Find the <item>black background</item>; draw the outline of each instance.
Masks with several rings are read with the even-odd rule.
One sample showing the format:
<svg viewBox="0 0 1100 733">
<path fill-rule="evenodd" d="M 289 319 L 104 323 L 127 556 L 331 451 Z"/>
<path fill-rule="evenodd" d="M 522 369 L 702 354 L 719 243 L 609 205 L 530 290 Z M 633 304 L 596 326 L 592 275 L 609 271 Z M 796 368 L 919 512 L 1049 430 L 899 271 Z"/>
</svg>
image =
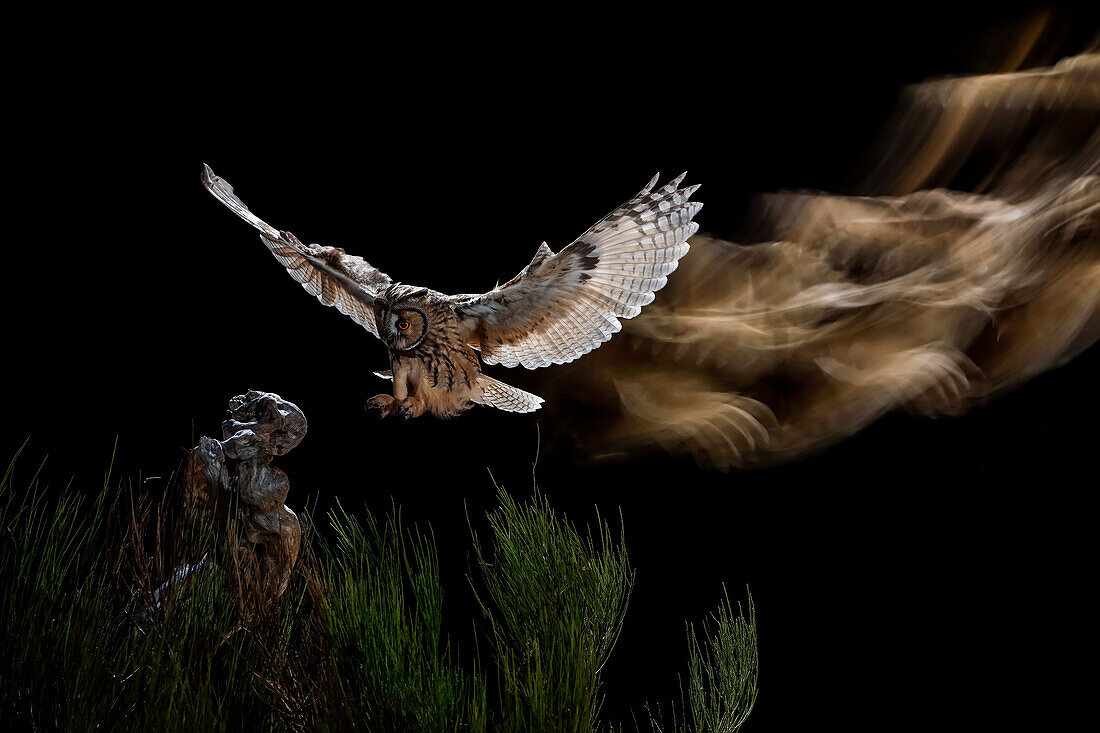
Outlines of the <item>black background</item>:
<svg viewBox="0 0 1100 733">
<path fill-rule="evenodd" d="M 88 20 L 113 29 L 44 46 L 17 69 L 9 114 L 10 238 L 5 244 L 5 452 L 31 437 L 20 471 L 25 477 L 47 453 L 46 480 L 89 488 L 101 479 L 117 437 L 116 475 L 161 484 L 199 434 L 216 434 L 228 397 L 253 387 L 273 391 L 300 405 L 311 422 L 307 440 L 279 464 L 290 474 L 294 509 L 311 497 L 385 511 L 393 500 L 437 532 L 454 634 L 468 648 L 472 606 L 466 583 L 470 514 L 476 524 L 494 501 L 493 477 L 515 493 L 526 494 L 541 434 L 537 480 L 558 507 L 580 522 L 622 511 L 637 583 L 622 638 L 606 670 L 607 719 L 626 719 L 644 703 L 676 697 L 687 656 L 683 623 L 714 608 L 725 582 L 736 599 L 750 586 L 760 615 L 761 695 L 746 730 L 796 730 L 829 723 L 860 730 L 1017 727 L 1069 717 L 1090 691 L 1075 669 L 1094 652 L 1091 517 L 1084 508 L 1094 489 L 1097 348 L 962 418 L 934 421 L 897 414 L 820 455 L 767 471 L 703 472 L 690 461 L 656 454 L 613 465 L 577 464 L 545 412 L 523 417 L 479 408 L 453 421 L 380 422 L 362 412 L 364 399 L 389 387 L 370 373 L 387 365 L 383 346 L 344 317 L 312 300 L 273 263 L 252 233 L 199 186 L 200 163 L 208 162 L 260 216 L 308 241 L 341 245 L 402 280 L 449 292 L 481 292 L 519 271 L 544 238 L 557 250 L 658 172 L 702 183 L 702 230 L 735 240 L 752 193 L 783 189 L 855 190 L 872 144 L 895 108 L 901 86 L 934 76 L 992 71 L 1033 14 L 1030 9 L 897 8 L 875 14 L 786 8 L 719 17 L 686 5 L 603 14 L 534 8 L 481 15 L 423 10 L 304 18 L 291 14 L 234 24 L 220 14 Z M 1095 34 L 1095 16 L 1058 7 L 1034 58 L 1043 62 L 1081 51 Z M 537 392 L 542 375 L 498 370 L 494 375 Z"/>
</svg>

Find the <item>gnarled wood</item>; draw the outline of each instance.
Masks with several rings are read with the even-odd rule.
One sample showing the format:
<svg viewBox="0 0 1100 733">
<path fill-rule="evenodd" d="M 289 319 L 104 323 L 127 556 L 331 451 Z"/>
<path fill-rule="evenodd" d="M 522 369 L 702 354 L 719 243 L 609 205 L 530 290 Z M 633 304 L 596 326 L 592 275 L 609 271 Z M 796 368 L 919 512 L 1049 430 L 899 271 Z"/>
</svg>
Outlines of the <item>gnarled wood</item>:
<svg viewBox="0 0 1100 733">
<path fill-rule="evenodd" d="M 284 505 L 289 491 L 289 479 L 283 471 L 271 465 L 272 458 L 287 454 L 304 438 L 307 428 L 305 416 L 298 407 L 275 394 L 252 390 L 229 401 L 230 418 L 222 424 L 222 441 L 203 436 L 189 455 L 184 472 L 184 498 L 186 509 L 199 519 L 210 521 L 216 531 L 227 530 L 231 579 L 237 589 L 242 615 L 249 616 L 281 595 L 285 590 L 298 555 L 301 541 L 301 525 L 295 513 Z"/>
</svg>

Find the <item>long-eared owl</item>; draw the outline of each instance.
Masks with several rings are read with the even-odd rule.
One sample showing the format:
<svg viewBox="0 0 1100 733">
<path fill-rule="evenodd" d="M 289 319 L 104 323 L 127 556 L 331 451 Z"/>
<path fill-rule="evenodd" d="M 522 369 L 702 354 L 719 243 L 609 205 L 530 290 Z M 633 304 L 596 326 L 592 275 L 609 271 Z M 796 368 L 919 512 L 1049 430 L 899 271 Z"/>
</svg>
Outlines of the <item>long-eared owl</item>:
<svg viewBox="0 0 1100 733">
<path fill-rule="evenodd" d="M 543 242 L 530 263 L 513 279 L 481 295 L 448 295 L 425 288 L 397 283 L 362 259 L 333 246 L 305 245 L 288 231 L 278 231 L 251 213 L 226 181 L 204 165 L 203 183 L 215 197 L 261 232 L 263 243 L 296 281 L 326 305 L 334 306 L 387 344 L 392 368 L 375 374 L 393 381 L 393 395 L 380 394 L 368 400 L 368 407 L 409 418 L 428 412 L 440 417 L 453 416 L 478 403 L 516 413 L 537 410 L 544 399 L 482 374 L 481 363 L 536 368 L 569 362 L 602 345 L 621 329 L 620 319 L 634 318 L 654 297 L 690 247 L 686 240 L 698 230 L 693 220 L 703 204 L 688 200 L 698 186 L 679 188 L 684 173 L 655 191 L 657 175 L 633 198 L 603 218 L 580 237 L 556 253 Z"/>
</svg>

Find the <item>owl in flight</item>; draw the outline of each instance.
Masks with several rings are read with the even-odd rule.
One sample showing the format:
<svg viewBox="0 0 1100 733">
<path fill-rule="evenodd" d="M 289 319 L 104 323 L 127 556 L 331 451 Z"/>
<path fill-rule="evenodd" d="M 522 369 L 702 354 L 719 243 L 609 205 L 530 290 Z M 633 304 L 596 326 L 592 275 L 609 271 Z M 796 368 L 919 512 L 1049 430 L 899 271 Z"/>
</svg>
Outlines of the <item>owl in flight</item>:
<svg viewBox="0 0 1100 733">
<path fill-rule="evenodd" d="M 556 254 L 543 242 L 532 260 L 515 278 L 485 294 L 446 295 L 427 288 L 397 283 L 359 257 L 346 254 L 342 248 L 303 243 L 289 232 L 277 230 L 255 216 L 233 192 L 233 188 L 204 164 L 203 184 L 216 198 L 259 231 L 264 244 L 295 280 L 325 305 L 333 306 L 383 341 L 389 350 L 391 370 L 375 374 L 393 381 L 393 395 L 380 394 L 368 400 L 367 407 L 408 418 L 430 412 L 439 417 L 454 416 L 476 403 L 514 412 L 530 412 L 539 408 L 544 399 L 482 374 L 479 361 L 510 367 L 521 365 L 529 369 L 570 362 L 602 345 L 621 329 L 620 319 L 633 318 L 648 304 L 689 249 L 687 240 L 699 227 L 692 221 L 703 205 L 689 200 L 699 185 L 679 189 L 685 173 L 655 191 L 656 175 L 637 195 L 595 224 L 584 234 Z"/>
</svg>

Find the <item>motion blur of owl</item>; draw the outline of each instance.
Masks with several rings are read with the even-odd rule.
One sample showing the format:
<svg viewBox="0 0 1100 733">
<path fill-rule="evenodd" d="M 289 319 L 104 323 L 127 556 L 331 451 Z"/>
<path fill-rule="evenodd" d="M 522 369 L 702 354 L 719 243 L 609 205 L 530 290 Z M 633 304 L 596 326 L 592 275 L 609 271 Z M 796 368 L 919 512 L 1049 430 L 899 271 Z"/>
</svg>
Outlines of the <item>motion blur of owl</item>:
<svg viewBox="0 0 1100 733">
<path fill-rule="evenodd" d="M 544 399 L 482 374 L 479 361 L 513 367 L 519 365 L 531 369 L 570 362 L 602 345 L 621 329 L 620 319 L 632 318 L 648 305 L 690 247 L 686 241 L 699 227 L 692 221 L 703 205 L 689 200 L 699 185 L 679 189 L 685 173 L 655 191 L 656 175 L 637 195 L 598 222 L 576 240 L 556 254 L 543 242 L 532 260 L 515 278 L 484 295 L 447 295 L 425 288 L 397 283 L 362 259 L 334 246 L 305 245 L 289 232 L 276 230 L 250 212 L 228 184 L 204 164 L 203 183 L 215 197 L 261 232 L 261 240 L 294 279 L 325 305 L 334 306 L 387 344 L 392 370 L 375 374 L 393 381 L 393 396 L 381 394 L 368 400 L 367 408 L 409 419 L 430 412 L 439 417 L 454 416 L 476 403 L 518 413 L 537 410 Z"/>
</svg>

